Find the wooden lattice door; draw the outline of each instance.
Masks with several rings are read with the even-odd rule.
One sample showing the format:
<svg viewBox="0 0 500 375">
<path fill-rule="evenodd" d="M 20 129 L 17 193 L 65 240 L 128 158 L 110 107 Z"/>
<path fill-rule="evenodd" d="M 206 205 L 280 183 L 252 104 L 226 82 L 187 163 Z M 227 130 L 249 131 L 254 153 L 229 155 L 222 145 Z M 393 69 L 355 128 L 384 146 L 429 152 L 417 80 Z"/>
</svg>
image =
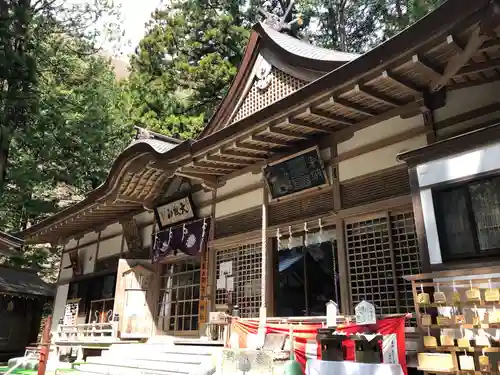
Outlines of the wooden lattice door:
<svg viewBox="0 0 500 375">
<path fill-rule="evenodd" d="M 413 212 L 409 210 L 405 211 L 384 213 L 361 219 L 353 219 L 345 222 L 345 241 L 349 275 L 349 282 L 351 293 L 351 308 L 363 300 L 374 303 L 377 308 L 377 313 L 384 315 L 409 312 L 413 307 L 411 284 L 404 280 L 402 276 L 421 273 L 420 258 L 414 221 Z"/>
</svg>

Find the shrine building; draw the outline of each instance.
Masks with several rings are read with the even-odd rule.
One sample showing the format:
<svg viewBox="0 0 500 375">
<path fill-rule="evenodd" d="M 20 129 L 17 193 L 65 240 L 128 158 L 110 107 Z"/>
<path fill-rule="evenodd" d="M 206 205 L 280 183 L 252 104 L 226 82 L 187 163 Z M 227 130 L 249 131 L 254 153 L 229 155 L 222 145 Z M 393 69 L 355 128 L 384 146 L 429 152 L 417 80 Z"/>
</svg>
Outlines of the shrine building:
<svg viewBox="0 0 500 375">
<path fill-rule="evenodd" d="M 237 75 L 212 118 L 197 139 L 182 141 L 140 129 L 134 141 L 115 159 L 106 181 L 83 200 L 28 228 L 22 236 L 30 244 L 48 243 L 61 245 L 62 257 L 54 309 L 53 332 L 56 342 L 62 326 L 105 325 L 115 320 L 119 329 L 109 331 L 105 340 L 144 339 L 154 336 L 203 337 L 211 314 L 218 311 L 236 313 L 243 318 L 324 317 L 326 301 L 336 301 L 342 314 L 353 314 L 355 305 L 364 300 L 372 302 L 381 316 L 414 311 L 412 287 L 402 276 L 468 264 L 491 262 L 499 247 L 500 216 L 492 213 L 497 210 L 500 129 L 500 40 L 496 32 L 499 21 L 489 0 L 450 0 L 415 24 L 363 55 L 358 55 L 316 47 L 263 22 L 253 26 Z M 447 221 L 470 214 L 451 188 L 472 179 L 490 203 L 477 205 L 494 230 L 474 221 L 470 231 L 459 237 Z M 433 189 L 446 181 L 446 188 Z"/>
</svg>

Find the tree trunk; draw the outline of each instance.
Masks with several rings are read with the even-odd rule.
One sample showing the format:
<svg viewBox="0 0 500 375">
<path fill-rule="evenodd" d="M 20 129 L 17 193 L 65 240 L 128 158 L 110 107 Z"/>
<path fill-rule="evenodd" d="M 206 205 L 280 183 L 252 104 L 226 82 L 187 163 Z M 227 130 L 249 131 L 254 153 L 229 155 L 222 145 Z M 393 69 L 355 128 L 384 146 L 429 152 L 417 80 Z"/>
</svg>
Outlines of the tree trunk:
<svg viewBox="0 0 500 375">
<path fill-rule="evenodd" d="M 5 182 L 6 174 L 8 159 L 11 137 L 7 128 L 0 128 L 0 193 L 2 192 Z"/>
</svg>

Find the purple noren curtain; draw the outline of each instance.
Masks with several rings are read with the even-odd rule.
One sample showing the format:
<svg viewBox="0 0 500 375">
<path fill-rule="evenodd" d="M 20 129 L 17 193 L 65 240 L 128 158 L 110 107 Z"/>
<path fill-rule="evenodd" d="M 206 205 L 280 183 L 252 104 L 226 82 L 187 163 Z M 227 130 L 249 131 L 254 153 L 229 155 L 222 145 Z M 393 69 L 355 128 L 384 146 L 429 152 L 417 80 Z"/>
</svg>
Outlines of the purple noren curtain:
<svg viewBox="0 0 500 375">
<path fill-rule="evenodd" d="M 194 256 L 200 253 L 206 245 L 209 237 L 208 236 L 210 229 L 210 218 L 204 218 L 171 227 L 158 233 L 154 236 L 153 249 L 153 261 L 157 262 L 174 251 L 179 250 L 190 256 Z"/>
</svg>

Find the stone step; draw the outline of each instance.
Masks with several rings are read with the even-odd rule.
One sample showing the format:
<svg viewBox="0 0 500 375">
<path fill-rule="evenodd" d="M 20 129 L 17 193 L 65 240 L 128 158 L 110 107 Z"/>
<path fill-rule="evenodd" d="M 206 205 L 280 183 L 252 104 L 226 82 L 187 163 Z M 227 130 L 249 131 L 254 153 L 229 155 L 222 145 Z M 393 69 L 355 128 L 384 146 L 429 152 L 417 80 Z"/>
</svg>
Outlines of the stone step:
<svg viewBox="0 0 500 375">
<path fill-rule="evenodd" d="M 107 352 L 102 352 L 101 358 L 112 360 L 116 360 L 124 357 L 130 359 L 143 360 L 164 361 L 169 362 L 190 363 L 199 363 L 206 359 L 211 357 L 211 354 L 204 354 L 192 353 L 188 354 L 184 353 L 181 354 L 177 353 L 172 353 L 168 352 L 145 352 L 127 353 L 125 356 L 123 353 Z"/>
<path fill-rule="evenodd" d="M 83 363 L 85 364 L 75 365 L 75 369 L 78 370 L 80 375 L 86 375 L 84 374 L 95 375 L 182 375 L 187 373 L 181 373 L 173 371 L 165 370 L 148 370 L 136 368 L 124 367 L 119 367 L 107 365 L 87 363 Z"/>
<path fill-rule="evenodd" d="M 220 347 L 196 346 L 189 346 L 165 345 L 158 345 L 142 344 L 142 346 L 137 346 L 134 344 L 129 345 L 125 345 L 114 347 L 113 346 L 108 350 L 102 352 L 108 355 L 127 355 L 129 354 L 134 355 L 140 353 L 166 353 L 184 355 L 184 354 L 209 355 L 221 349 Z"/>
<path fill-rule="evenodd" d="M 168 371 L 183 374 L 188 374 L 195 371 L 200 366 L 202 362 L 201 360 L 194 362 L 187 362 L 187 360 L 179 356 L 178 361 L 154 360 L 143 359 L 117 358 L 95 357 L 88 357 L 86 361 L 87 364 L 105 365 L 111 367 L 139 369 L 149 371 Z"/>
</svg>

